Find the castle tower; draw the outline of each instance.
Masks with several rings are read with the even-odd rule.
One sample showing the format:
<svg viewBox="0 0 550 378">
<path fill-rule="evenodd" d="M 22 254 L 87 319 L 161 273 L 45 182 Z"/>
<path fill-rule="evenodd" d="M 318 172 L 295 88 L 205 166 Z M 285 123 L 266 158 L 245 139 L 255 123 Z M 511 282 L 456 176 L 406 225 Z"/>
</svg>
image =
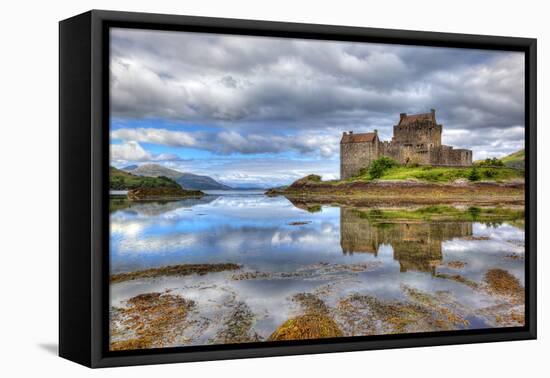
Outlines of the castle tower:
<svg viewBox="0 0 550 378">
<path fill-rule="evenodd" d="M 340 143 L 340 179 L 347 179 L 359 173 L 360 169 L 369 166 L 371 162 L 379 157 L 379 145 L 380 143 L 376 129 L 375 132 L 354 134 L 353 131 L 344 132 Z"/>
<path fill-rule="evenodd" d="M 394 126 L 393 132 L 394 136 L 392 140 L 393 143 L 397 143 L 403 146 L 409 146 L 417 148 L 423 148 L 427 149 L 441 146 L 442 125 L 437 124 L 435 116 L 435 110 L 431 109 L 430 113 L 425 113 L 410 115 L 405 114 L 407 113 L 401 113 L 399 123 Z"/>
</svg>

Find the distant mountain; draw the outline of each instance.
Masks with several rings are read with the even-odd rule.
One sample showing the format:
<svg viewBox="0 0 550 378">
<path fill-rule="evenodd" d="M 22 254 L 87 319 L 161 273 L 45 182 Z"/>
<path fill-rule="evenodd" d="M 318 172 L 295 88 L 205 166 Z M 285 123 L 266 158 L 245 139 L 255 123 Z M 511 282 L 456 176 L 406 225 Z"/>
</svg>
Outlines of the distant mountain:
<svg viewBox="0 0 550 378">
<path fill-rule="evenodd" d="M 175 181 L 183 187 L 187 189 L 206 190 L 231 190 L 232 188 L 219 182 L 208 176 L 185 173 L 162 166 L 158 164 L 144 164 L 144 165 L 133 167 L 132 166 L 124 168 L 124 170 L 138 176 L 157 177 L 162 176 L 167 177 Z"/>
<path fill-rule="evenodd" d="M 140 166 L 133 164 L 135 165 L 130 165 L 123 168 L 120 170 L 126 171 L 130 171 L 135 169 L 139 167 Z"/>
<path fill-rule="evenodd" d="M 195 189 L 200 190 L 231 190 L 232 187 L 220 183 L 208 176 L 192 174 L 190 173 L 183 173 L 181 177 L 177 178 L 176 181 L 185 188 Z"/>
<path fill-rule="evenodd" d="M 122 169 L 135 175 L 152 177 L 156 177 L 163 176 L 175 180 L 180 177 L 182 173 L 176 170 L 170 169 L 158 164 L 145 164 L 140 166 L 134 165 Z"/>
<path fill-rule="evenodd" d="M 518 151 L 504 157 L 505 158 L 499 159 L 507 166 L 513 168 L 520 169 L 524 169 L 525 167 L 525 150 L 523 149 Z"/>
</svg>

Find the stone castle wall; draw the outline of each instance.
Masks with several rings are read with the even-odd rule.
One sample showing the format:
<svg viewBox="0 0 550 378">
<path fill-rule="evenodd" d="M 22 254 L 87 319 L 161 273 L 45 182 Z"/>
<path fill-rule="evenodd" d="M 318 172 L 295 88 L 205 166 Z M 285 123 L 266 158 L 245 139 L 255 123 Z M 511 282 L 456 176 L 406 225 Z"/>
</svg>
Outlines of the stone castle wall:
<svg viewBox="0 0 550 378">
<path fill-rule="evenodd" d="M 422 145 L 429 147 L 436 147 L 441 145 L 442 126 L 425 121 L 426 122 L 417 122 L 412 124 L 402 125 L 395 125 L 393 129 L 393 137 L 392 142 L 404 145 L 410 145 L 414 147 L 418 147 Z"/>
<path fill-rule="evenodd" d="M 368 167 L 372 161 L 377 159 L 381 156 L 387 156 L 397 161 L 401 164 L 412 164 L 442 166 L 472 166 L 472 151 L 465 149 L 455 149 L 450 146 L 444 145 L 429 148 L 410 146 L 405 146 L 389 142 L 376 142 L 352 143 L 344 143 L 340 145 L 340 170 L 342 179 L 347 179 L 358 174 L 361 168 Z"/>
<path fill-rule="evenodd" d="M 472 151 L 464 149 L 455 149 L 450 146 L 442 145 L 441 147 L 430 149 L 430 156 L 429 160 L 431 165 L 454 166 L 468 166 L 472 165 Z"/>
<path fill-rule="evenodd" d="M 379 145 L 378 140 L 374 142 L 360 143 L 344 143 L 340 144 L 340 170 L 342 179 L 347 179 L 359 173 L 360 169 L 369 166 L 371 162 L 379 157 Z"/>
<path fill-rule="evenodd" d="M 397 161 L 401 164 L 416 164 L 425 165 L 430 164 L 430 154 L 428 149 L 420 147 L 412 146 L 405 146 L 394 143 L 388 142 L 381 142 L 380 144 L 381 148 L 379 149 L 380 153 L 379 156 L 386 156 L 391 158 Z"/>
</svg>

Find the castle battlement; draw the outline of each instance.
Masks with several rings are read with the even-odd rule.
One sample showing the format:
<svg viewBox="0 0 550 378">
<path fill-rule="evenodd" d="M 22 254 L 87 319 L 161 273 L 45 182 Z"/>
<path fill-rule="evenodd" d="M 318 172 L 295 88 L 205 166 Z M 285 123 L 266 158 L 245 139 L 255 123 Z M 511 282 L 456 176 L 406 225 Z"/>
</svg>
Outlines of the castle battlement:
<svg viewBox="0 0 550 378">
<path fill-rule="evenodd" d="M 443 125 L 437 123 L 434 108 L 429 113 L 425 113 L 409 115 L 405 113 L 400 114 L 399 122 L 393 128 L 393 136 L 391 141 L 379 141 L 377 130 L 367 133 L 344 132 L 340 144 L 340 173 L 341 179 L 346 179 L 358 174 L 360 169 L 369 166 L 372 161 L 382 156 L 388 156 L 403 164 L 408 164 L 412 163 L 422 165 L 447 166 L 472 166 L 472 151 L 467 149 L 455 149 L 451 146 L 441 145 Z"/>
</svg>

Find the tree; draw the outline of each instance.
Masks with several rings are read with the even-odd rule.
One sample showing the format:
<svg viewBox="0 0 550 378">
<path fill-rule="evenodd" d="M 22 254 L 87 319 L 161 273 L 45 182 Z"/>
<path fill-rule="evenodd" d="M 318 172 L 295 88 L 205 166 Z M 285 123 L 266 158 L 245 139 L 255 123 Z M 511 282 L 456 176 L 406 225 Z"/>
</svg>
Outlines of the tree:
<svg viewBox="0 0 550 378">
<path fill-rule="evenodd" d="M 381 156 L 381 157 L 373 161 L 370 165 L 368 170 L 368 174 L 370 179 L 377 179 L 383 176 L 384 173 L 391 168 L 398 166 L 398 162 L 391 158 L 385 156 Z"/>
</svg>

